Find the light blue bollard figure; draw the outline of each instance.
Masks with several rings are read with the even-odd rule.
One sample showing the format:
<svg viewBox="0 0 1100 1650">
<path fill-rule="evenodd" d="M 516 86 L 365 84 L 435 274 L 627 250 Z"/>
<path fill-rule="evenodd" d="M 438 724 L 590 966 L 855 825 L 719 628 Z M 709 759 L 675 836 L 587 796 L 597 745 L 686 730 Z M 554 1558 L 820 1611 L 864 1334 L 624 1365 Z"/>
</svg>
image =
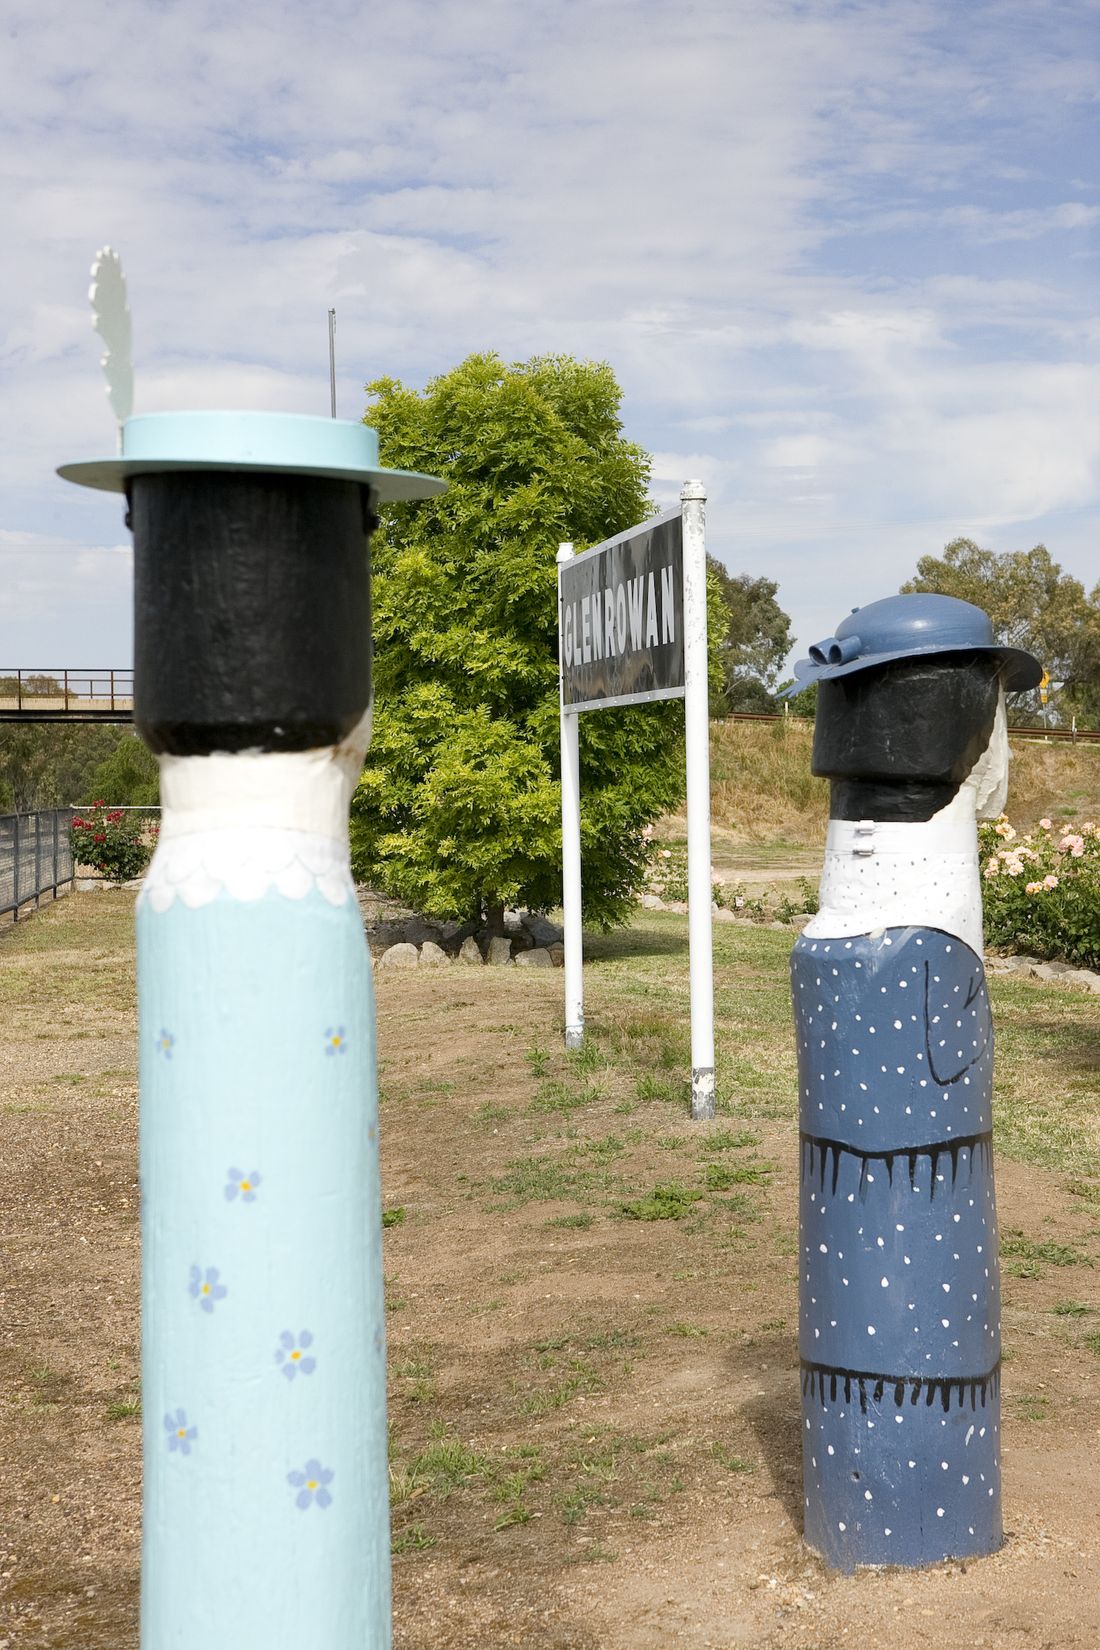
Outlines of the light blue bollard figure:
<svg viewBox="0 0 1100 1650">
<path fill-rule="evenodd" d="M 271 414 L 177 414 L 128 419 L 120 458 L 65 467 L 61 474 L 88 485 L 126 491 L 135 541 L 135 723 L 161 761 L 162 833 L 137 906 L 141 1110 L 144 1511 L 141 1625 L 142 1650 L 384 1650 L 391 1642 L 384 1322 L 374 1018 L 370 962 L 348 862 L 348 804 L 370 736 L 369 539 L 376 499 L 424 497 L 443 483 L 379 467 L 375 432 L 359 424 Z"/>
<path fill-rule="evenodd" d="M 976 817 L 999 813 L 1004 803 L 1008 752 L 1003 690 L 1035 686 L 1041 669 L 1029 655 L 995 644 L 988 616 L 970 604 L 943 596 L 902 595 L 856 610 L 796 668 L 798 684 L 819 683 L 812 769 L 831 780 L 831 809 L 819 909 L 794 947 L 792 975 L 800 1086 L 800 1331 L 805 1539 L 835 1569 L 884 1564 L 916 1566 L 991 1553 L 1001 1545 L 1000 1304 L 992 1136 L 993 1028 L 984 975 Z"/>
</svg>

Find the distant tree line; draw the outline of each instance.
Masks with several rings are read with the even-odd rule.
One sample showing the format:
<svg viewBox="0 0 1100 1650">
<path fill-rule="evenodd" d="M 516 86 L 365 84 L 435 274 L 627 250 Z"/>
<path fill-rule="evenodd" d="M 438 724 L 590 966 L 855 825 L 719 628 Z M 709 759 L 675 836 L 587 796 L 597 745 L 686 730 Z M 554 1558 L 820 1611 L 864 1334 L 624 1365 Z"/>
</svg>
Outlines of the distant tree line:
<svg viewBox="0 0 1100 1650">
<path fill-rule="evenodd" d="M 101 798 L 115 805 L 155 806 L 159 799 L 157 762 L 138 737 L 127 727 L 78 723 L 1 723 L 0 728 L 0 812 L 25 811 L 88 803 Z"/>
<path fill-rule="evenodd" d="M 560 898 L 560 841 L 555 549 L 565 539 L 581 549 L 652 515 L 649 458 L 621 429 L 619 387 L 608 365 L 549 356 L 510 364 L 491 353 L 474 355 L 419 391 L 387 378 L 367 386 L 373 400 L 364 420 L 377 428 L 384 463 L 447 476 L 446 494 L 389 508 L 373 543 L 376 711 L 372 744 L 352 807 L 353 865 L 362 879 L 437 916 L 474 916 L 496 925 L 510 903 L 545 911 Z M 999 639 L 1034 651 L 1050 674 L 1047 706 L 1036 693 L 1016 697 L 1010 716 L 1100 725 L 1100 585 L 1089 595 L 1042 547 L 999 555 L 961 537 L 921 560 L 904 590 L 958 595 L 986 609 Z M 605 927 L 627 916 L 648 864 L 650 826 L 683 799 L 683 712 L 678 702 L 613 709 L 581 720 L 585 920 Z M 157 801 L 157 763 L 130 730 L 101 726 L 0 724 L 0 810 L 92 802 L 147 805 Z M 793 638 L 775 579 L 727 568 L 712 558 L 708 568 L 711 713 L 775 711 Z M 813 715 L 813 688 L 788 701 L 794 712 Z"/>
</svg>

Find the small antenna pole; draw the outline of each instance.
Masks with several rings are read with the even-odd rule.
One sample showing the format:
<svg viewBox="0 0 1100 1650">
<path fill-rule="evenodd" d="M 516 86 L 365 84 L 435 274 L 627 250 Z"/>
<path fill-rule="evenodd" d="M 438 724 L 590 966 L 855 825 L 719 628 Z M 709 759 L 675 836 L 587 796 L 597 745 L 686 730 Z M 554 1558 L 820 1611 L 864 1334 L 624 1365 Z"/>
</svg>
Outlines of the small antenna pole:
<svg viewBox="0 0 1100 1650">
<path fill-rule="evenodd" d="M 335 324 L 336 312 L 335 308 L 329 308 L 328 313 L 330 386 L 330 409 L 333 420 L 337 417 L 336 387 L 335 356 Z"/>
</svg>

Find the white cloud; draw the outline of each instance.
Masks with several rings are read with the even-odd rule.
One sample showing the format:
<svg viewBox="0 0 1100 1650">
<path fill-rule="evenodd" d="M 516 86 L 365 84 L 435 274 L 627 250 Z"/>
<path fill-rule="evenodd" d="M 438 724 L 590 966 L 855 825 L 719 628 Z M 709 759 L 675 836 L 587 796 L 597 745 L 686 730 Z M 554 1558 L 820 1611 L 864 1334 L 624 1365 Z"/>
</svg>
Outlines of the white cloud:
<svg viewBox="0 0 1100 1650">
<path fill-rule="evenodd" d="M 110 449 L 114 433 L 99 383 L 85 297 L 90 254 L 106 239 L 120 248 L 131 285 L 139 410 L 202 405 L 327 410 L 326 308 L 336 304 L 341 412 L 359 414 L 364 380 L 385 373 L 419 381 L 479 348 L 514 357 L 560 349 L 611 360 L 624 386 L 629 433 L 655 451 L 662 500 L 691 472 L 708 481 L 711 542 L 736 567 L 775 575 L 799 630 L 827 631 L 844 579 L 895 587 L 919 555 L 976 520 L 993 533 L 1042 519 L 1056 555 L 1088 560 L 1087 509 L 1097 498 L 1096 407 L 1085 360 L 1098 346 L 1088 252 L 1099 213 L 1081 169 L 1096 53 L 1076 0 L 1035 10 L 1029 0 L 893 0 L 700 0 L 690 10 L 659 0 L 375 4 L 118 0 L 109 8 L 12 0 L 0 52 L 6 88 L 0 276 L 6 296 L 0 466 L 7 528 L 92 544 L 117 534 L 118 502 L 67 489 L 51 475 L 57 461 Z M 20 604 L 0 620 L 0 657 L 29 632 L 50 652 L 91 613 L 106 645 L 129 646 L 124 575 L 99 567 L 97 605 L 78 600 L 62 556 L 20 552 Z"/>
</svg>

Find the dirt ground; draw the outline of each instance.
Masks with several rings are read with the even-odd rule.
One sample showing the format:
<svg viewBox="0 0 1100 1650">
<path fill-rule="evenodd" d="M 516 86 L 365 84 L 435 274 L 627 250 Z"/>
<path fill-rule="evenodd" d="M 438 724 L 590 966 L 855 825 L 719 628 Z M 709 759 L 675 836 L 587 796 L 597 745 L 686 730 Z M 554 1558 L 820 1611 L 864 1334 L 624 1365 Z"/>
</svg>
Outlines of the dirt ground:
<svg viewBox="0 0 1100 1650">
<path fill-rule="evenodd" d="M 834 1576 L 801 1546 L 795 1252 L 798 1150 L 782 962 L 788 935 L 723 928 L 716 937 L 727 1114 L 708 1126 L 685 1120 L 681 1079 L 686 991 L 683 919 L 665 917 L 595 948 L 589 973 L 590 1052 L 570 1062 L 559 1050 L 560 972 L 451 968 L 378 978 L 394 1503 L 395 1643 L 399 1650 L 735 1650 L 832 1650 L 847 1643 L 901 1650 L 936 1644 L 987 1650 L 1095 1650 L 1100 1643 L 1100 1305 L 1100 1181 L 1096 1177 L 1099 1002 L 1048 982 L 993 982 L 1040 1081 L 1069 1098 L 1086 1138 L 1080 1165 L 999 1160 L 1001 1228 L 1013 1235 L 1005 1273 L 1005 1548 L 987 1561 Z M 140 1493 L 134 988 L 129 895 L 73 895 L 0 937 L 0 1236 L 0 1650 L 123 1650 L 136 1645 Z"/>
</svg>

